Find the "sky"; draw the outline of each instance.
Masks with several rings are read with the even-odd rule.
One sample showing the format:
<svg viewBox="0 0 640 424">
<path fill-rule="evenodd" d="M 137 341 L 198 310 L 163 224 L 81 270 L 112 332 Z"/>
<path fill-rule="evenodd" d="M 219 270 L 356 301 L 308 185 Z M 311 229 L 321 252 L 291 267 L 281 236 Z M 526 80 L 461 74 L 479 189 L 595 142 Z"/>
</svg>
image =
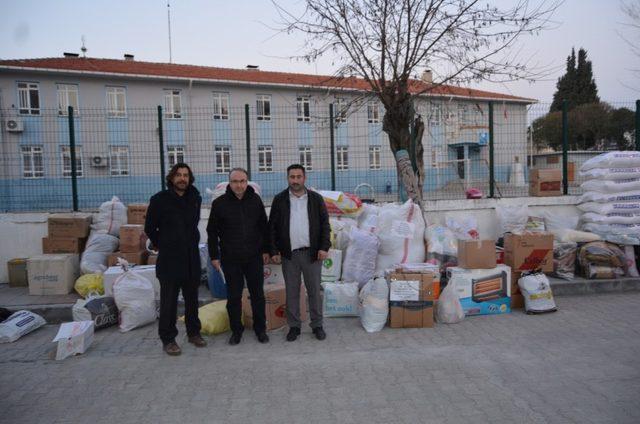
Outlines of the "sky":
<svg viewBox="0 0 640 424">
<path fill-rule="evenodd" d="M 134 54 L 137 61 L 169 62 L 167 0 L 93 0 L 89 1 L 67 0 L 0 0 L 0 41 L 0 59 L 17 59 L 62 56 L 63 52 L 79 52 L 84 36 L 87 56 L 102 58 L 122 58 L 125 53 Z M 258 65 L 262 70 L 330 75 L 338 68 L 329 56 L 311 64 L 288 58 L 301 52 L 302 35 L 288 35 L 277 32 L 278 14 L 270 0 L 171 0 L 171 16 L 172 62 L 176 63 L 233 68 L 244 68 L 247 64 Z M 543 103 L 551 102 L 557 80 L 565 72 L 565 64 L 572 47 L 586 49 L 593 64 L 593 70 L 601 99 L 616 104 L 632 105 L 640 96 L 640 81 L 633 78 L 632 69 L 640 69 L 640 60 L 621 39 L 620 32 L 640 42 L 640 34 L 634 34 L 624 24 L 627 20 L 621 10 L 619 0 L 566 0 L 553 17 L 556 28 L 544 32 L 539 36 L 522 39 L 522 55 L 534 63 L 552 70 L 545 78 L 534 83 L 523 81 L 496 84 L 490 83 L 474 84 L 470 87 L 536 99 Z M 289 10 L 302 10 L 302 0 L 280 0 Z"/>
</svg>

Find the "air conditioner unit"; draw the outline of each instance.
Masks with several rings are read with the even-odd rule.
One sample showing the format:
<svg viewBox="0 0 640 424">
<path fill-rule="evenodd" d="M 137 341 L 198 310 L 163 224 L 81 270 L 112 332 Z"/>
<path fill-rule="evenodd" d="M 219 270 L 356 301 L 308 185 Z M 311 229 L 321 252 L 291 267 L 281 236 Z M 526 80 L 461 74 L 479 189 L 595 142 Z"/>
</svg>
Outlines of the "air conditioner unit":
<svg viewBox="0 0 640 424">
<path fill-rule="evenodd" d="M 9 132 L 20 132 L 24 131 L 24 127 L 23 122 L 21 119 L 17 118 L 10 118 L 6 120 L 5 125 L 5 130 Z"/>
<path fill-rule="evenodd" d="M 97 155 L 91 157 L 91 166 L 94 167 L 107 167 L 108 165 L 108 157 L 106 156 Z"/>
</svg>

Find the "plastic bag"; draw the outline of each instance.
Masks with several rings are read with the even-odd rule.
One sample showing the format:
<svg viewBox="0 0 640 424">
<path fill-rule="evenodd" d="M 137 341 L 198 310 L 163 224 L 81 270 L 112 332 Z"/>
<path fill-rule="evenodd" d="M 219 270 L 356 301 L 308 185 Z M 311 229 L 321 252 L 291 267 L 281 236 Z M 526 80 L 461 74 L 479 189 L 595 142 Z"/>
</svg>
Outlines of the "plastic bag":
<svg viewBox="0 0 640 424">
<path fill-rule="evenodd" d="M 541 273 L 534 273 L 521 276 L 517 283 L 524 298 L 525 304 L 525 310 L 527 314 L 538 314 L 558 311 L 553 296 L 549 281 L 545 274 Z"/>
<path fill-rule="evenodd" d="M 359 295 L 360 302 L 359 307 L 359 312 L 362 326 L 368 332 L 374 332 L 381 331 L 384 327 L 387 321 L 389 310 L 389 289 L 388 284 L 385 278 L 377 278 L 371 280 L 364 285 Z"/>
<path fill-rule="evenodd" d="M 358 316 L 359 298 L 359 291 L 357 283 L 338 282 L 332 283 L 326 282 L 321 284 L 324 288 L 323 303 L 323 317 L 335 317 Z"/>
<path fill-rule="evenodd" d="M 549 231 L 564 229 L 576 230 L 578 228 L 579 220 L 579 215 L 575 214 L 567 215 L 563 214 L 559 214 L 555 212 L 543 211 L 542 213 L 545 223 L 546 230 Z"/>
<path fill-rule="evenodd" d="M 104 293 L 103 277 L 102 274 L 86 274 L 79 277 L 74 284 L 74 288 L 79 295 L 85 298 L 91 293 L 95 293 L 99 295 L 103 295 Z M 82 320 L 75 320 L 78 321 L 84 321 Z"/>
<path fill-rule="evenodd" d="M 125 260 L 120 262 L 124 264 L 125 269 L 124 273 L 115 280 L 113 287 L 113 292 L 116 305 L 120 312 L 120 331 L 125 332 L 150 323 L 155 321 L 157 317 L 154 288 L 152 282 L 136 272 L 129 270 Z"/>
<path fill-rule="evenodd" d="M 84 274 L 88 274 L 103 273 L 107 268 L 107 260 L 109 255 L 115 251 L 116 251 L 119 245 L 119 239 L 113 235 L 92 231 L 86 245 L 85 250 L 82 255 L 80 264 L 81 272 Z"/>
<path fill-rule="evenodd" d="M 230 330 L 230 323 L 228 313 L 226 308 L 227 300 L 222 300 L 220 301 L 216 301 L 203 306 L 198 309 L 198 316 L 201 323 L 201 333 L 205 335 L 214 335 L 224 333 Z M 180 317 L 180 321 L 185 321 L 185 316 Z"/>
<path fill-rule="evenodd" d="M 343 265 L 342 277 L 344 281 L 351 282 L 355 282 L 363 285 L 374 276 L 376 269 L 376 260 L 378 253 L 379 240 L 376 236 L 366 231 L 361 230 L 356 227 L 351 227 L 350 232 L 350 242 L 345 254 Z"/>
<path fill-rule="evenodd" d="M 360 229 L 371 232 L 376 232 L 378 225 L 378 218 L 381 208 L 381 207 L 375 205 L 367 204 L 363 204 L 363 211 L 360 215 L 357 220 L 357 224 Z"/>
<path fill-rule="evenodd" d="M 382 207 L 378 216 L 376 233 L 380 241 L 377 260 L 376 271 L 377 275 L 382 276 L 385 270 L 401 263 L 423 262 L 425 258 L 424 235 L 425 223 L 419 206 L 409 200 L 402 205 L 388 204 Z"/>
<path fill-rule="evenodd" d="M 587 263 L 583 268 L 585 277 L 592 279 L 616 279 L 625 275 L 625 270 L 620 267 L 616 267 L 605 265 L 600 265 L 592 263 Z"/>
<path fill-rule="evenodd" d="M 119 313 L 113 297 L 103 296 L 97 296 L 86 299 L 78 299 L 72 308 L 73 321 L 93 321 L 95 330 L 106 328 L 118 324 Z"/>
<path fill-rule="evenodd" d="M 207 188 L 205 190 L 206 194 L 210 196 L 210 204 L 217 198 L 226 193 L 227 187 L 229 183 L 228 181 L 223 181 L 225 182 L 218 183 L 214 189 L 214 190 Z M 259 184 L 255 182 L 249 180 L 248 185 L 252 187 L 257 195 L 261 197 L 261 188 Z"/>
<path fill-rule="evenodd" d="M 456 289 L 456 279 L 455 277 L 451 279 L 443 290 L 439 297 L 436 313 L 436 318 L 437 322 L 442 323 L 452 324 L 460 322 L 464 319 L 465 315 Z"/>
<path fill-rule="evenodd" d="M 626 264 L 626 257 L 620 248 L 616 245 L 612 243 L 601 241 L 588 243 L 581 247 L 579 253 L 579 259 L 582 266 L 590 263 L 615 267 L 624 267 Z"/>
<path fill-rule="evenodd" d="M 546 227 L 544 219 L 540 217 L 529 216 L 526 223 L 525 228 L 525 232 L 538 233 L 546 231 Z"/>
<path fill-rule="evenodd" d="M 524 231 L 528 219 L 529 213 L 527 205 L 521 205 L 517 206 L 501 206 L 495 207 L 499 225 L 499 235 L 502 236 L 506 233 L 520 233 Z"/>
<path fill-rule="evenodd" d="M 446 222 L 446 226 L 450 229 L 458 240 L 475 240 L 479 239 L 478 225 L 475 217 L 471 216 L 463 218 L 448 217 L 445 218 Z"/>
<path fill-rule="evenodd" d="M 94 217 L 91 228 L 96 231 L 101 231 L 116 237 L 119 236 L 120 225 L 127 224 L 127 207 L 120 201 L 118 197 L 113 196 L 111 200 L 101 204 L 99 211 L 96 217 Z"/>
<path fill-rule="evenodd" d="M 1 323 L 0 324 L 0 343 L 5 343 L 12 342 L 46 324 L 46 321 L 41 316 L 26 310 L 21 310 L 14 313 Z"/>
<path fill-rule="evenodd" d="M 548 231 L 553 234 L 556 241 L 561 242 L 574 242 L 578 243 L 587 242 L 598 241 L 602 239 L 599 235 L 592 233 L 584 231 L 575 230 L 567 229 L 553 229 Z"/>
<path fill-rule="evenodd" d="M 640 152 L 632 151 L 610 151 L 612 152 L 603 153 L 584 162 L 580 168 L 580 172 L 583 173 L 592 169 L 597 168 L 635 167 L 640 167 Z"/>
<path fill-rule="evenodd" d="M 342 251 L 346 250 L 349 244 L 350 239 L 349 238 L 350 229 L 355 226 L 357 226 L 356 220 L 352 218 L 336 217 L 330 217 L 331 236 L 331 241 L 332 247 Z"/>
<path fill-rule="evenodd" d="M 362 212 L 362 202 L 358 197 L 353 194 L 336 191 L 328 191 L 316 190 L 323 198 L 329 215 L 334 216 L 341 216 L 355 218 Z"/>
<path fill-rule="evenodd" d="M 573 242 L 554 242 L 553 260 L 554 264 L 554 276 L 564 279 L 571 280 L 575 277 L 575 266 L 577 251 L 577 243 Z"/>
<path fill-rule="evenodd" d="M 427 245 L 426 262 L 440 267 L 440 271 L 443 273 L 446 267 L 457 265 L 457 240 L 452 232 L 446 227 L 435 225 L 429 225 L 425 232 L 425 238 Z"/>
</svg>

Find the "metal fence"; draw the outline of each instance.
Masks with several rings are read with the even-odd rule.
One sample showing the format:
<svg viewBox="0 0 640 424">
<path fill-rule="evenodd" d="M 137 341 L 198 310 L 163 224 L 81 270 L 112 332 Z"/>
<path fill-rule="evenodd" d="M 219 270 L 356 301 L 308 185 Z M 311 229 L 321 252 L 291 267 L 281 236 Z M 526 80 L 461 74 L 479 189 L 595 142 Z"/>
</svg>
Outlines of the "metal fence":
<svg viewBox="0 0 640 424">
<path fill-rule="evenodd" d="M 333 105 L 315 111 L 297 106 L 270 108 L 246 105 L 239 108 L 197 108 L 167 111 L 160 108 L 129 109 L 121 116 L 110 115 L 105 109 L 82 109 L 74 111 L 41 110 L 35 115 L 16 115 L 15 111 L 1 110 L 0 209 L 4 211 L 41 211 L 94 210 L 103 202 L 117 195 L 124 203 L 145 202 L 161 188 L 167 169 L 176 162 L 186 162 L 192 167 L 206 206 L 210 201 L 206 191 L 227 180 L 230 168 L 243 167 L 249 171 L 251 179 L 260 185 L 267 205 L 275 194 L 286 187 L 286 166 L 300 162 L 307 168 L 308 186 L 323 189 L 347 191 L 377 201 L 397 200 L 398 196 L 395 161 L 382 128 L 383 110 L 373 111 L 367 104 L 346 113 L 333 112 Z M 585 122 L 572 116 L 573 110 L 550 116 L 548 104 L 518 105 L 494 102 L 475 103 L 449 100 L 416 108 L 424 122 L 424 192 L 426 200 L 463 199 L 468 188 L 478 188 L 487 197 L 516 197 L 528 195 L 529 171 L 534 168 L 558 168 L 563 170 L 565 194 L 579 193 L 579 165 L 605 148 L 637 149 L 634 131 L 639 125 L 638 102 L 613 104 L 600 115 L 587 115 L 587 122 L 608 129 L 589 137 L 575 137 L 585 131 Z M 625 120 L 624 131 L 615 139 L 610 133 L 611 124 Z M 552 145 L 553 149 L 539 150 L 545 144 Z M 548 119 L 542 127 L 538 118 Z"/>
</svg>

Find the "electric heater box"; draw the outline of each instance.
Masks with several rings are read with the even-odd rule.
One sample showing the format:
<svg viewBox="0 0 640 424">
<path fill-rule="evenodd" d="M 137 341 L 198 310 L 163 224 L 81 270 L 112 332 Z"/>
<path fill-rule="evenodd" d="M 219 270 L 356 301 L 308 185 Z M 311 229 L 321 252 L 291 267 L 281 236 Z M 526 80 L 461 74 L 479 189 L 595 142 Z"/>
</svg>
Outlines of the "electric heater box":
<svg viewBox="0 0 640 424">
<path fill-rule="evenodd" d="M 458 267 L 451 267 L 447 269 L 448 284 L 454 284 L 460 300 L 461 304 L 466 316 L 510 313 L 511 309 L 511 267 L 501 264 L 491 269 L 466 269 Z"/>
</svg>

